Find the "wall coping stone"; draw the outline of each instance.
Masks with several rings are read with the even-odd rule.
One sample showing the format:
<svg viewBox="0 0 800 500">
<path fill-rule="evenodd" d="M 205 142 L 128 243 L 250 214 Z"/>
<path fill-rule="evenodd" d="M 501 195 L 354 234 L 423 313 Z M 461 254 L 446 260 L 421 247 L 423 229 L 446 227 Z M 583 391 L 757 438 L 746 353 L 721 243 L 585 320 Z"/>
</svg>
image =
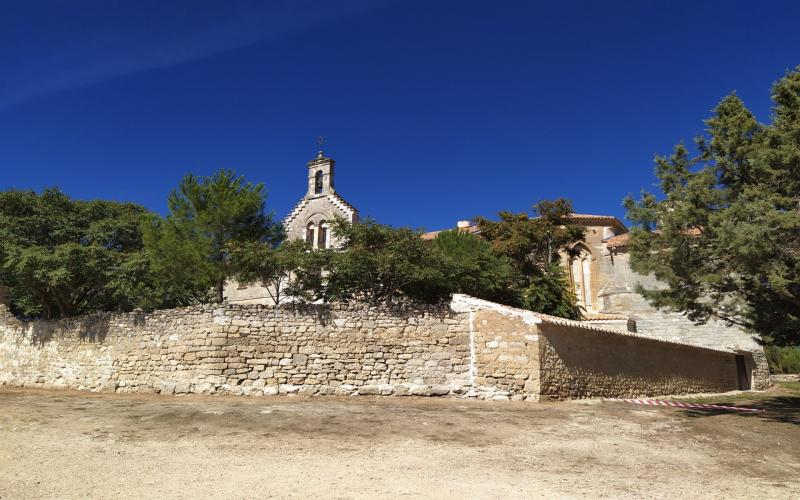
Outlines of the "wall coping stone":
<svg viewBox="0 0 800 500">
<path fill-rule="evenodd" d="M 733 349 L 725 348 L 717 348 L 702 346 L 685 342 L 664 339 L 647 335 L 619 330 L 602 326 L 587 324 L 583 321 L 579 321 L 511 307 L 476 298 L 462 294 L 454 294 L 451 306 L 452 310 L 467 312 L 482 308 L 488 308 L 506 314 L 520 316 L 530 325 L 545 323 L 562 326 L 567 326 L 588 331 L 639 338 L 669 344 L 726 353 L 737 352 Z"/>
</svg>

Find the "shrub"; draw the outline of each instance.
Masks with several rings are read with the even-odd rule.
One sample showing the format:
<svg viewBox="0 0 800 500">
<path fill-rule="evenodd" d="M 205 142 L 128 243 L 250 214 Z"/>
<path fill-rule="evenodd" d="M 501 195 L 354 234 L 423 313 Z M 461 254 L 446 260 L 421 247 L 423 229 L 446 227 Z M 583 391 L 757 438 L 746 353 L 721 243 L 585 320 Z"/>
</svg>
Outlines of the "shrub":
<svg viewBox="0 0 800 500">
<path fill-rule="evenodd" d="M 796 373 L 800 373 L 800 346 L 786 347 L 766 346 L 765 351 L 771 372 L 787 374 Z"/>
</svg>

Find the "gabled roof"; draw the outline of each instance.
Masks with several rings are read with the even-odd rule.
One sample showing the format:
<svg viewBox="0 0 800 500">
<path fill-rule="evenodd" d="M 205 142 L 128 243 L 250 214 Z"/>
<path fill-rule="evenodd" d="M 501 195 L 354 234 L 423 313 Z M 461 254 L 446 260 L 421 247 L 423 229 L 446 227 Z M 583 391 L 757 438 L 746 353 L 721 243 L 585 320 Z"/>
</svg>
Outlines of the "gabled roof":
<svg viewBox="0 0 800 500">
<path fill-rule="evenodd" d="M 347 216 L 357 216 L 358 210 L 345 200 L 337 192 L 332 192 L 324 195 L 313 197 L 305 196 L 299 201 L 288 215 L 284 218 L 283 222 L 285 226 L 290 224 L 300 213 L 310 200 L 315 199 L 320 197 L 324 197 L 340 210 Z"/>
<path fill-rule="evenodd" d="M 614 216 L 607 215 L 583 214 L 573 213 L 568 216 L 578 224 L 590 226 L 615 226 L 622 233 L 627 233 L 628 229 L 619 219 Z"/>
<path fill-rule="evenodd" d="M 331 196 L 337 200 L 342 204 L 354 212 L 357 212 L 357 210 L 354 206 L 349 203 L 342 197 L 336 192 L 335 191 L 329 195 Z"/>
</svg>

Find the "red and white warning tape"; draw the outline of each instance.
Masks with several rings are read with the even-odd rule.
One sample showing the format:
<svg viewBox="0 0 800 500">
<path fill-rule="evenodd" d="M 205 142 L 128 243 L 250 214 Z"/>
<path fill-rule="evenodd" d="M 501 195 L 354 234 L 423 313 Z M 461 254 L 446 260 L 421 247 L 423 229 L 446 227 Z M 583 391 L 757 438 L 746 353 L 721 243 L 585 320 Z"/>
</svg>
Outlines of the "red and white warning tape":
<svg viewBox="0 0 800 500">
<path fill-rule="evenodd" d="M 738 407 L 721 405 L 692 403 L 688 403 L 677 401 L 654 400 L 640 399 L 614 399 L 612 398 L 608 401 L 613 401 L 624 402 L 643 405 L 664 406 L 684 408 L 713 409 L 730 410 L 735 411 L 757 413 L 762 413 L 766 410 L 754 408 Z"/>
</svg>

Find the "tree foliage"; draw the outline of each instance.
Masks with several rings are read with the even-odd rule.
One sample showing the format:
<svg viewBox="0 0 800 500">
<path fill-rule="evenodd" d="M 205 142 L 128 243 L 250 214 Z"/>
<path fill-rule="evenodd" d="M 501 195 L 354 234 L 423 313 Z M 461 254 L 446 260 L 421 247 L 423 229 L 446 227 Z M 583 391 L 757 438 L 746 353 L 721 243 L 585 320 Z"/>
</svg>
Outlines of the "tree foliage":
<svg viewBox="0 0 800 500">
<path fill-rule="evenodd" d="M 706 133 L 695 139 L 696 152 L 692 153 L 684 144 L 678 144 L 670 157 L 656 157 L 656 172 L 664 198 L 644 191 L 638 201 L 628 196 L 624 203 L 630 219 L 636 223 L 630 243 L 632 268 L 639 273 L 652 274 L 667 286 L 659 290 L 639 290 L 655 307 L 687 313 L 689 318 L 700 323 L 716 317 L 761 335 L 765 342 L 778 344 L 795 343 L 800 339 L 800 71 L 800 67 L 774 84 L 771 94 L 774 104 L 771 124 L 760 124 L 735 94 L 728 95 L 719 103 L 706 123 Z"/>
<path fill-rule="evenodd" d="M 558 266 L 558 253 L 583 234 L 566 217 L 572 207 L 563 202 L 537 204 L 539 218 L 501 213 L 501 222 L 482 221 L 483 237 L 456 231 L 443 231 L 435 241 L 422 240 L 420 231 L 383 225 L 368 219 L 356 225 L 340 219 L 331 224 L 334 235 L 344 243 L 340 250 L 311 251 L 302 240 L 279 243 L 281 231 L 264 212 L 264 186 L 247 183 L 231 171 L 221 171 L 208 179 L 187 175 L 169 198 L 170 215 L 161 217 L 135 205 L 101 201 L 89 202 L 73 201 L 55 189 L 40 194 L 12 191 L 0 194 L 0 281 L 11 286 L 15 308 L 27 316 L 61 317 L 98 310 L 173 307 L 222 298 L 222 287 L 230 276 L 245 284 L 260 283 L 277 305 L 286 301 L 362 301 L 375 304 L 401 302 L 436 303 L 448 300 L 453 293 L 465 293 L 485 299 L 564 316 L 574 315 L 574 302 Z"/>
<path fill-rule="evenodd" d="M 57 189 L 48 189 L 40 193 L 13 190 L 0 193 L 0 282 L 11 287 L 12 306 L 20 314 L 33 317 L 57 318 L 99 310 L 129 310 L 139 305 L 139 290 L 147 287 L 151 276 L 142 253 L 142 243 L 139 228 L 140 220 L 147 212 L 143 207 L 133 204 L 108 201 L 74 201 Z"/>
<path fill-rule="evenodd" d="M 326 279 L 326 298 L 330 300 L 356 300 L 372 303 L 391 303 L 403 299 L 426 303 L 434 303 L 445 299 L 451 292 L 444 280 L 439 258 L 420 236 L 420 232 L 405 228 L 395 228 L 367 219 L 357 224 L 352 224 L 338 218 L 332 225 L 333 234 L 343 241 L 342 251 L 329 253 L 328 273 Z"/>
<path fill-rule="evenodd" d="M 510 301 L 514 305 L 535 311 L 579 320 L 580 313 L 575 296 L 561 265 L 562 255 L 569 254 L 574 243 L 584 240 L 584 229 L 571 220 L 572 206 L 568 200 L 559 199 L 552 201 L 541 201 L 533 206 L 534 217 L 524 213 L 499 212 L 499 221 L 491 221 L 484 218 L 477 218 L 481 236 L 489 242 L 494 253 L 509 258 L 516 274 L 515 295 Z"/>
<path fill-rule="evenodd" d="M 368 219 L 356 225 L 339 219 L 332 226 L 334 234 L 344 242 L 340 251 L 307 252 L 302 269 L 294 282 L 297 289 L 313 300 L 363 301 L 371 303 L 391 303 L 399 301 L 435 303 L 447 300 L 454 293 L 464 293 L 489 300 L 571 318 L 579 317 L 580 312 L 560 264 L 561 252 L 568 252 L 572 244 L 583 239 L 583 228 L 570 221 L 571 204 L 564 200 L 536 204 L 537 217 L 502 213 L 499 223 L 480 219 L 481 236 L 456 231 L 442 231 L 434 241 L 422 240 L 421 232 L 405 228 L 393 228 Z"/>
<path fill-rule="evenodd" d="M 229 246 L 229 270 L 231 274 L 240 284 L 258 284 L 265 288 L 274 304 L 280 305 L 290 298 L 310 299 L 315 300 L 316 298 L 305 295 L 306 289 L 301 286 L 296 276 L 299 271 L 304 285 L 313 289 L 322 284 L 312 276 L 308 276 L 304 271 L 308 269 L 312 257 L 308 254 L 308 245 L 300 240 L 284 241 L 280 246 L 275 247 L 270 243 L 259 241 L 236 242 Z M 321 267 L 311 265 L 313 268 L 321 271 Z"/>
<path fill-rule="evenodd" d="M 511 259 L 505 256 L 494 253 L 490 244 L 485 239 L 472 234 L 455 230 L 440 232 L 432 243 L 434 252 L 438 255 L 441 267 L 442 280 L 450 286 L 453 292 L 462 293 L 487 300 L 509 304 L 516 303 L 515 285 L 516 276 Z"/>
<path fill-rule="evenodd" d="M 275 243 L 282 237 L 280 227 L 272 221 L 272 216 L 264 213 L 266 194 L 263 184 L 252 184 L 231 170 L 221 170 L 209 177 L 200 177 L 188 173 L 169 196 L 168 203 L 170 212 L 164 221 L 152 221 L 145 226 L 147 252 L 153 266 L 158 269 L 164 278 L 172 281 L 182 289 L 191 289 L 200 294 L 200 286 L 213 285 L 218 303 L 223 300 L 224 285 L 231 272 L 227 263 L 227 249 L 232 243 L 252 241 Z M 195 275 L 187 273 L 190 269 Z"/>
<path fill-rule="evenodd" d="M 161 307 L 176 307 L 211 301 L 214 272 L 206 246 L 197 243 L 202 240 L 200 235 L 192 231 L 192 227 L 154 214 L 144 219 L 142 224 L 143 240 L 146 261 L 152 275 L 152 288 L 141 291 L 142 308 L 151 309 Z"/>
<path fill-rule="evenodd" d="M 232 252 L 232 262 L 247 268 L 248 272 L 237 275 L 252 281 L 256 275 L 251 273 L 264 263 L 262 275 L 270 278 L 260 282 L 274 284 L 276 276 L 273 263 L 265 264 L 286 248 L 292 252 L 291 264 L 282 272 L 287 297 L 303 301 L 360 301 L 374 304 L 403 302 L 438 303 L 449 299 L 453 293 L 466 293 L 491 300 L 504 300 L 513 275 L 510 259 L 493 254 L 488 243 L 471 235 L 445 231 L 433 242 L 422 240 L 420 231 L 404 228 L 395 228 L 367 219 L 356 225 L 340 219 L 332 224 L 333 234 L 344 243 L 339 250 L 320 250 L 312 252 L 301 242 L 286 243 L 276 250 L 251 246 L 253 257 L 245 257 L 237 251 Z"/>
</svg>

